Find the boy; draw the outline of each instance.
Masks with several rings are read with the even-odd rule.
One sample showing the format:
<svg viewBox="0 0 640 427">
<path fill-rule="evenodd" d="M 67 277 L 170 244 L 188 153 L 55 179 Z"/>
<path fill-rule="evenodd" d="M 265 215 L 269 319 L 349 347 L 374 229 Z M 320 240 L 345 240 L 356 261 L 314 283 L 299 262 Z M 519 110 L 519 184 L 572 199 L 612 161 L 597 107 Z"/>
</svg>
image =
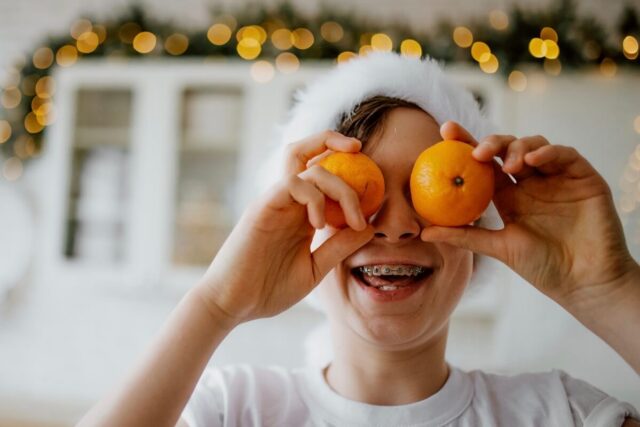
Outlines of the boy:
<svg viewBox="0 0 640 427">
<path fill-rule="evenodd" d="M 287 146 L 283 178 L 246 210 L 206 273 L 175 310 L 152 349 L 125 384 L 86 415 L 83 425 L 174 425 L 182 413 L 181 425 L 318 425 L 451 426 L 500 425 L 639 425 L 635 409 L 560 371 L 511 377 L 460 371 L 444 360 L 449 317 L 472 276 L 474 252 L 497 258 L 558 303 L 606 341 L 640 373 L 640 348 L 632 325 L 640 323 L 640 269 L 627 250 L 608 186 L 599 174 L 573 148 L 551 145 L 541 136 L 520 138 L 492 134 L 478 142 L 486 134 L 486 122 L 470 94 L 449 83 L 435 62 L 382 54 L 351 61 L 324 77 L 301 96 L 285 132 L 285 141 L 299 141 Z M 488 163 L 501 156 L 505 166 L 494 164 L 497 180 L 494 203 L 505 225 L 501 231 L 476 227 L 446 228 L 431 226 L 413 210 L 407 184 L 417 154 L 442 139 L 456 139 L 475 145 L 474 158 Z M 323 370 L 235 367 L 207 371 L 193 390 L 215 348 L 234 327 L 243 322 L 280 313 L 308 295 L 316 286 L 330 323 L 335 356 Z M 382 168 L 386 189 L 383 205 L 373 216 L 364 219 L 356 194 L 343 181 L 312 163 L 327 151 L 364 152 Z M 340 230 L 324 226 L 324 195 L 340 202 L 349 226 Z M 379 277 L 372 273 L 376 267 L 406 278 Z M 380 285 L 393 280 L 393 291 Z"/>
</svg>

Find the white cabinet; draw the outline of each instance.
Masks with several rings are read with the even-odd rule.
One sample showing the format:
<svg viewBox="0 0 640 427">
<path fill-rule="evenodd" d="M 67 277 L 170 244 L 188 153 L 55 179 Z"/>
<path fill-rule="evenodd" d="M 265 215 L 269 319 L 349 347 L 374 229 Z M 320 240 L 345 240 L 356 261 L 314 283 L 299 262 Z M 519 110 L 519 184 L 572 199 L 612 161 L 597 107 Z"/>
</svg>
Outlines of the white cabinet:
<svg viewBox="0 0 640 427">
<path fill-rule="evenodd" d="M 56 277 L 57 281 L 85 287 L 106 286 L 110 288 L 166 287 L 182 292 L 198 280 L 225 239 L 244 208 L 257 191 L 256 174 L 276 137 L 276 124 L 282 123 L 291 104 L 293 92 L 332 65 L 328 63 L 307 63 L 296 74 L 278 76 L 267 84 L 255 83 L 250 76 L 250 63 L 223 61 L 205 63 L 198 61 L 137 61 L 121 62 L 88 60 L 56 72 L 58 119 L 47 136 L 46 161 L 50 188 L 45 205 L 45 263 L 48 277 Z M 467 69 L 452 69 L 450 74 L 480 95 L 495 120 L 502 114 L 502 85 L 499 77 L 483 75 Z M 476 308 L 484 312 L 492 299 L 485 296 Z"/>
<path fill-rule="evenodd" d="M 56 70 L 58 121 L 50 128 L 44 157 L 48 188 L 43 205 L 44 231 L 43 265 L 46 276 L 72 286 L 134 289 L 138 287 L 168 287 L 181 292 L 198 279 L 217 251 L 252 194 L 252 180 L 272 136 L 273 125 L 284 117 L 292 90 L 310 73 L 302 72 L 294 79 L 279 78 L 266 85 L 252 82 L 247 62 L 157 61 L 138 61 L 122 62 L 86 60 L 71 68 Z"/>
</svg>

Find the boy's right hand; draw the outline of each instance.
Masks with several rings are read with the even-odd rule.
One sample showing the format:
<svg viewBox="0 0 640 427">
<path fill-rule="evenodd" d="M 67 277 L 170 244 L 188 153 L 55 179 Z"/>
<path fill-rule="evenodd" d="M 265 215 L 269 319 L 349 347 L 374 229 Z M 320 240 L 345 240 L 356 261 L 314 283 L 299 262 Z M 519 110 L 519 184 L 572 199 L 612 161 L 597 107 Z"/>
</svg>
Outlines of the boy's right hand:
<svg viewBox="0 0 640 427">
<path fill-rule="evenodd" d="M 307 167 L 307 162 L 329 151 L 358 152 L 361 147 L 361 142 L 332 131 L 327 131 L 289 145 L 286 152 L 286 172 L 284 177 L 262 197 L 248 207 L 214 259 L 198 286 L 200 293 L 214 315 L 233 326 L 248 320 L 276 315 L 298 302 L 309 293 L 334 266 L 368 242 L 373 236 L 373 228 L 365 222 L 356 192 L 341 179 L 318 166 Z M 324 211 L 325 195 L 339 202 L 347 220 L 348 227 L 337 231 L 312 253 L 310 247 L 315 231 L 325 226 Z"/>
</svg>

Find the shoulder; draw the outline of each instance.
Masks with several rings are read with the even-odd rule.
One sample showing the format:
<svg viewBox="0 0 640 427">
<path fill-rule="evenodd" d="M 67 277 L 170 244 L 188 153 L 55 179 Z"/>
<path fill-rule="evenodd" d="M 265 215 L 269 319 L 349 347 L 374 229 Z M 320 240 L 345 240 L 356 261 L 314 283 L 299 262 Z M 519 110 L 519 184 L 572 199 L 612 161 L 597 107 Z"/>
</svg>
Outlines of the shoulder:
<svg viewBox="0 0 640 427">
<path fill-rule="evenodd" d="M 546 372 L 517 374 L 519 375 L 503 375 L 488 373 L 481 371 L 472 371 L 467 373 L 472 382 L 474 390 L 474 399 L 478 403 L 491 406 L 499 412 L 521 413 L 531 417 L 550 417 L 560 425 L 564 425 L 568 422 L 578 426 L 622 425 L 625 418 L 631 416 L 638 417 L 637 411 L 629 404 L 615 399 L 587 382 L 574 378 L 562 370 L 553 370 Z"/>
<path fill-rule="evenodd" d="M 280 418 L 298 414 L 302 404 L 295 382 L 296 370 L 290 370 L 280 367 L 261 367 L 243 364 L 220 367 L 207 368 L 202 375 L 183 413 L 183 418 L 189 422 L 190 427 L 205 425 L 218 425 L 214 422 L 225 420 L 230 425 L 258 425 L 260 420 L 284 421 Z"/>
<path fill-rule="evenodd" d="M 263 400 L 271 400 L 275 396 L 284 396 L 297 393 L 295 379 L 297 371 L 275 366 L 262 367 L 245 364 L 240 364 L 206 369 L 201 378 L 195 392 L 207 394 L 217 398 L 236 402 L 249 401 L 254 404 Z"/>
</svg>

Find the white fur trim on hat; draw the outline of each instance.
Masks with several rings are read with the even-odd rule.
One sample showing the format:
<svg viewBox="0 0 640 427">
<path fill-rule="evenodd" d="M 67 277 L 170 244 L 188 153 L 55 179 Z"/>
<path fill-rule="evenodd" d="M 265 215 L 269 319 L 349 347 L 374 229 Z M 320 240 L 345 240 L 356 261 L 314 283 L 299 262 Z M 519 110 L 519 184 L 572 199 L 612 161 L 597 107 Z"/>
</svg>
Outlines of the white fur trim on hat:
<svg viewBox="0 0 640 427">
<path fill-rule="evenodd" d="M 357 105 L 369 98 L 378 95 L 397 98 L 414 103 L 434 118 L 439 125 L 449 120 L 457 121 L 478 140 L 491 133 L 493 127 L 481 111 L 477 102 L 469 91 L 450 80 L 436 60 L 429 58 L 421 59 L 388 52 L 375 52 L 363 57 L 355 58 L 338 66 L 295 95 L 296 103 L 291 112 L 289 121 L 283 129 L 282 140 L 286 143 L 293 142 L 327 129 L 336 129 L 343 114 L 352 112 Z"/>
</svg>

